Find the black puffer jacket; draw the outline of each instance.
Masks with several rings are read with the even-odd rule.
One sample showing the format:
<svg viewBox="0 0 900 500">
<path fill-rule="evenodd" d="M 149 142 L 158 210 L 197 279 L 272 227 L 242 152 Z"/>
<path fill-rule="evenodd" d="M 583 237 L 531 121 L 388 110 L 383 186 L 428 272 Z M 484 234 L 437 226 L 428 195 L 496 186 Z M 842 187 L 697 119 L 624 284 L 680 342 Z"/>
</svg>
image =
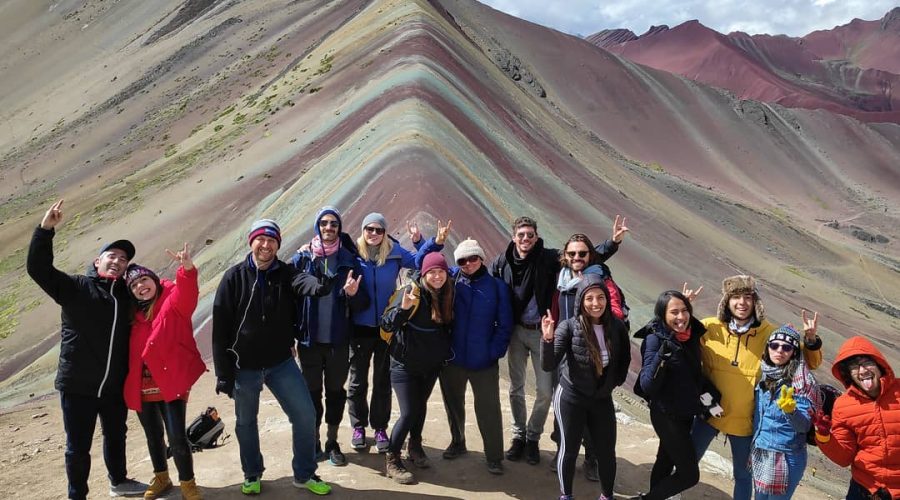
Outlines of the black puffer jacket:
<svg viewBox="0 0 900 500">
<path fill-rule="evenodd" d="M 394 333 L 388 349 L 392 358 L 403 365 L 406 370 L 418 374 L 428 374 L 440 369 L 453 357 L 451 345 L 451 324 L 437 324 L 432 318 L 432 299 L 430 293 L 422 286 L 420 277 L 409 287 L 418 287 L 420 299 L 414 313 L 410 316 L 411 311 L 400 309 L 403 292 L 397 294 L 382 316 L 381 327 L 386 331 Z"/>
<path fill-rule="evenodd" d="M 297 313 L 296 301 L 304 296 L 320 296 L 330 293 L 334 281 L 324 278 L 320 280 L 277 259 L 266 271 L 258 271 L 249 253 L 244 261 L 227 270 L 220 283 L 214 300 L 212 342 L 216 378 L 234 381 L 236 369 L 259 369 L 270 368 L 292 356 L 291 349 L 295 344 Z"/>
<path fill-rule="evenodd" d="M 630 343 L 625 325 L 613 317 L 611 328 L 604 332 L 609 350 L 609 364 L 604 368 L 602 376 L 597 377 L 585 335 L 595 335 L 594 331 L 584 332 L 578 315 L 560 323 L 556 329 L 553 342 L 541 341 L 541 359 L 543 371 L 551 371 L 559 367 L 560 384 L 563 389 L 562 396 L 570 400 L 581 401 L 588 399 L 608 398 L 615 387 L 622 385 L 625 381 L 631 360 Z M 576 297 L 576 303 L 581 304 L 585 291 L 601 285 L 603 279 L 598 276 L 589 275 L 580 283 Z"/>
<path fill-rule="evenodd" d="M 642 365 L 638 380 L 644 395 L 650 402 L 650 406 L 667 413 L 686 417 L 701 414 L 703 409 L 699 397 L 706 389 L 706 378 L 702 375 L 699 338 L 707 331 L 700 321 L 692 317 L 690 321 L 691 336 L 684 342 L 678 341 L 673 332 L 658 320 L 653 320 L 636 333 L 635 337 L 644 339 L 641 345 Z M 660 355 L 661 350 L 672 353 L 665 356 Z"/>
<path fill-rule="evenodd" d="M 129 341 L 131 326 L 131 309 L 130 296 L 122 279 L 114 280 L 99 277 L 95 267 L 91 265 L 86 275 L 70 275 L 54 268 L 52 241 L 56 231 L 37 227 L 33 234 L 27 259 L 27 273 L 61 308 L 61 345 L 55 387 L 59 391 L 88 396 L 122 398 L 124 381 L 128 371 Z"/>
</svg>

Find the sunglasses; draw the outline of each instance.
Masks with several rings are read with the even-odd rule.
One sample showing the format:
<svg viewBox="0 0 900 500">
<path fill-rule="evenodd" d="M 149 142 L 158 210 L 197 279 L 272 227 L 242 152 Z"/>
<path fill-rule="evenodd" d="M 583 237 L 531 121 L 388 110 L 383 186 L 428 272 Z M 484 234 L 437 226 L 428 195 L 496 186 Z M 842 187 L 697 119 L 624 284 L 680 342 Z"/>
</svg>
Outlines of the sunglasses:
<svg viewBox="0 0 900 500">
<path fill-rule="evenodd" d="M 476 255 L 472 255 L 467 257 L 458 259 L 457 261 L 457 265 L 462 266 L 466 265 L 468 263 L 473 263 L 477 262 L 480 258 L 480 257 Z"/>
<path fill-rule="evenodd" d="M 377 227 L 367 226 L 363 229 L 369 233 L 373 233 L 378 235 L 382 235 L 386 232 L 384 228 Z"/>
<path fill-rule="evenodd" d="M 566 254 L 569 258 L 573 258 L 577 256 L 577 257 L 582 258 L 586 257 L 589 253 L 589 251 L 567 251 Z"/>
<path fill-rule="evenodd" d="M 847 366 L 850 371 L 857 371 L 861 368 L 865 368 L 869 370 L 873 369 L 877 365 L 875 361 L 871 360 L 860 360 L 858 361 L 854 361 L 848 362 Z"/>
<path fill-rule="evenodd" d="M 520 240 L 525 239 L 531 239 L 535 237 L 535 233 L 533 232 L 522 232 L 520 233 L 516 233 L 515 237 Z"/>
<path fill-rule="evenodd" d="M 324 220 L 320 220 L 318 225 L 322 228 L 329 227 L 338 228 L 339 226 L 339 222 L 337 221 Z"/>
<path fill-rule="evenodd" d="M 794 351 L 794 347 L 792 344 L 777 342 L 768 342 L 768 348 L 774 351 L 782 351 L 780 352 L 790 353 Z"/>
</svg>

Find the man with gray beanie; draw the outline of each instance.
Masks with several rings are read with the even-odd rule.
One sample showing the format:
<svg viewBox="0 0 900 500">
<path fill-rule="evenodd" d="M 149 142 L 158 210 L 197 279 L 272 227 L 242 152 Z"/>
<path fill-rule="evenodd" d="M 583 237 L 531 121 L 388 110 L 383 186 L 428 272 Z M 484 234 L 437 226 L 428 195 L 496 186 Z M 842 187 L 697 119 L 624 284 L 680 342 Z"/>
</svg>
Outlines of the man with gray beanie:
<svg viewBox="0 0 900 500">
<path fill-rule="evenodd" d="M 105 244 L 90 266 L 86 275 L 69 275 L 54 267 L 52 242 L 55 235 L 55 228 L 63 219 L 62 200 L 58 200 L 48 209 L 38 227 L 34 230 L 27 257 L 27 273 L 61 308 L 61 340 L 58 369 L 54 385 L 59 392 L 66 438 L 65 465 L 68 482 L 68 497 L 72 499 L 87 499 L 91 459 L 90 450 L 98 417 L 103 429 L 103 455 L 110 482 L 110 496 L 142 496 L 148 485 L 126 478 L 126 429 L 127 409 L 123 396 L 123 387 L 128 368 L 131 301 L 123 279 L 129 261 L 134 257 L 135 248 L 129 240 L 118 240 Z"/>
<path fill-rule="evenodd" d="M 248 236 L 250 252 L 242 261 L 225 272 L 217 290 L 213 307 L 212 347 L 217 380 L 216 391 L 234 399 L 237 437 L 244 480 L 240 490 L 245 494 L 260 494 L 264 464 L 260 448 L 257 418 L 260 394 L 264 384 L 271 390 L 291 422 L 293 459 L 293 485 L 321 495 L 328 494 L 332 488 L 316 475 L 315 436 L 315 414 L 310 394 L 293 354 L 296 341 L 297 302 L 303 297 L 327 295 L 332 289 L 332 281 L 326 277 L 320 280 L 279 260 L 277 254 L 282 241 L 280 226 L 269 218 L 252 223 Z"/>
<path fill-rule="evenodd" d="M 471 385 L 474 397 L 476 418 L 482 438 L 488 471 L 493 474 L 503 474 L 503 433 L 500 401 L 498 360 L 506 354 L 513 326 L 512 306 L 508 287 L 503 281 L 491 275 L 485 265 L 485 253 L 476 240 L 467 239 L 459 243 L 454 252 L 455 266 L 450 269 L 450 275 L 455 284 L 454 319 L 452 330 L 452 345 L 454 356 L 440 372 L 440 385 L 451 434 L 451 442 L 442 455 L 446 459 L 453 459 L 467 452 L 465 437 L 465 393 L 467 384 Z M 432 239 L 422 248 L 422 254 L 440 251 L 443 247 Z"/>
<path fill-rule="evenodd" d="M 343 232 L 340 213 L 334 206 L 324 206 L 316 215 L 313 229 L 315 236 L 309 244 L 293 256 L 292 265 L 297 269 L 316 277 L 331 279 L 342 285 L 334 288 L 327 294 L 306 297 L 298 303 L 299 315 L 298 321 L 300 341 L 299 358 L 315 409 L 316 449 L 318 455 L 322 453 L 319 429 L 323 416 L 328 426 L 324 453 L 332 465 L 343 466 L 347 463 L 337 440 L 338 429 L 343 417 L 347 396 L 345 388 L 349 374 L 349 339 L 352 328 L 351 311 L 364 309 L 368 304 L 368 296 L 364 288 L 360 288 L 361 267 L 357 259 L 358 251 L 350 236 Z"/>
</svg>

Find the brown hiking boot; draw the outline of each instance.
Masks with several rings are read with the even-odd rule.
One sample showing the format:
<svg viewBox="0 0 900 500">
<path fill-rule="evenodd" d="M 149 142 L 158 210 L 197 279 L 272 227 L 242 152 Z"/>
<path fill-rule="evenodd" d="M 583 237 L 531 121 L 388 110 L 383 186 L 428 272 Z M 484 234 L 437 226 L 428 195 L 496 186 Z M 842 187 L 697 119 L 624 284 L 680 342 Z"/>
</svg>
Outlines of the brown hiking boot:
<svg viewBox="0 0 900 500">
<path fill-rule="evenodd" d="M 188 481 L 181 481 L 180 484 L 181 492 L 183 500 L 202 500 L 202 498 L 199 487 L 196 484 L 195 478 Z"/>
<path fill-rule="evenodd" d="M 388 452 L 386 455 L 386 476 L 393 479 L 396 482 L 400 484 L 412 484 L 414 480 L 413 474 L 406 470 L 398 453 Z"/>
<path fill-rule="evenodd" d="M 163 471 L 154 473 L 155 474 L 143 496 L 145 500 L 152 500 L 158 498 L 167 492 L 172 488 L 173 484 L 170 479 L 168 471 Z"/>
</svg>

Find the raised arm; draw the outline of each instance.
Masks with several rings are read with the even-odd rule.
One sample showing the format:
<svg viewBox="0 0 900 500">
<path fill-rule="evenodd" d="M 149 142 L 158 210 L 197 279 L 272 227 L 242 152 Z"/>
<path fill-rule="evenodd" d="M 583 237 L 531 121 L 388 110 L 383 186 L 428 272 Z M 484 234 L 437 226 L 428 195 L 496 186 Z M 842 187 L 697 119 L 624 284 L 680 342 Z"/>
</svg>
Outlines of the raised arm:
<svg viewBox="0 0 900 500">
<path fill-rule="evenodd" d="M 199 295 L 198 271 L 193 264 L 189 245 L 184 243 L 183 249 L 177 252 L 166 249 L 166 253 L 174 260 L 178 261 L 181 264 L 176 272 L 176 279 L 173 291 L 172 299 L 176 308 L 183 317 L 191 318 L 197 306 Z"/>
<path fill-rule="evenodd" d="M 55 234 L 55 226 L 62 221 L 63 216 L 62 209 L 63 200 L 59 200 L 50 207 L 45 214 L 39 226 L 35 229 L 30 244 L 26 264 L 26 268 L 29 275 L 52 299 L 60 305 L 64 305 L 75 297 L 77 289 L 77 279 L 55 268 L 53 262 L 53 252 L 52 241 Z"/>
</svg>

